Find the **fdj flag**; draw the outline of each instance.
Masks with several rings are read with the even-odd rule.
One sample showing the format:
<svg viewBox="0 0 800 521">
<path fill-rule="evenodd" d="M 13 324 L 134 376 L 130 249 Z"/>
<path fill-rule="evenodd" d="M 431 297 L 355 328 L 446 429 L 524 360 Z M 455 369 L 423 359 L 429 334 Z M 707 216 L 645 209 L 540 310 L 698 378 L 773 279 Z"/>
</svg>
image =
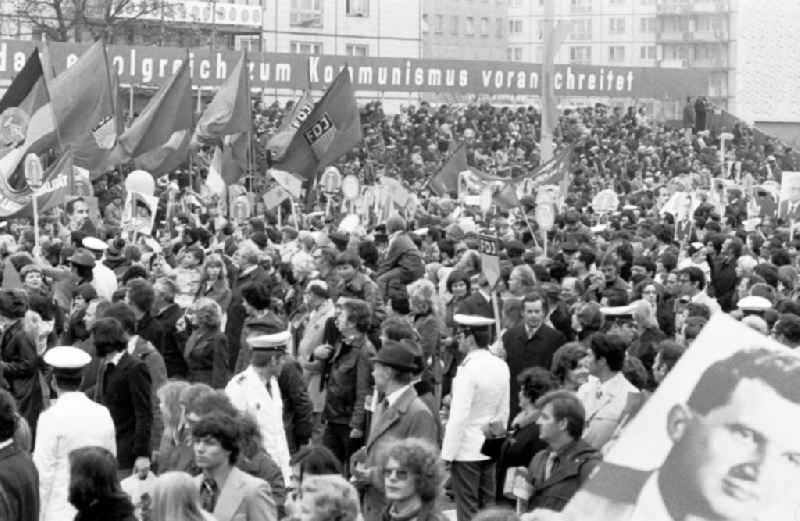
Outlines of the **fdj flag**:
<svg viewBox="0 0 800 521">
<path fill-rule="evenodd" d="M 73 164 L 73 155 L 71 150 L 67 149 L 58 160 L 47 169 L 43 176 L 43 185 L 36 192 L 38 211 L 42 213 L 64 203 L 69 192 L 69 179 L 72 174 Z M 27 185 L 21 190 L 15 190 L 6 179 L 0 178 L 0 217 L 18 216 L 23 217 L 32 217 L 32 198 L 34 193 Z"/>
<path fill-rule="evenodd" d="M 273 165 L 277 169 L 293 173 L 308 179 L 313 177 L 319 169 L 328 165 L 349 151 L 362 140 L 359 110 L 356 104 L 348 68 L 344 68 L 339 74 L 302 124 L 293 138 L 286 151 L 284 158 Z"/>
</svg>

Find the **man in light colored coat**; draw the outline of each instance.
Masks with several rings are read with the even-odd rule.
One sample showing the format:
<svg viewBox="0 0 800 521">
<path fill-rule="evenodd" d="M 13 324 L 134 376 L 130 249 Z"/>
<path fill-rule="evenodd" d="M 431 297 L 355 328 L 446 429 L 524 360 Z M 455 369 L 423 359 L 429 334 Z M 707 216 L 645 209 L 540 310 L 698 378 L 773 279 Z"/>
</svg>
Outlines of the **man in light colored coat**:
<svg viewBox="0 0 800 521">
<path fill-rule="evenodd" d="M 363 516 L 365 521 L 376 521 L 380 519 L 386 504 L 383 488 L 383 477 L 377 474 L 378 454 L 382 454 L 393 441 L 409 438 L 421 438 L 435 445 L 437 441 L 438 427 L 430 409 L 418 396 L 412 384 L 414 374 L 419 372 L 423 358 L 421 348 L 411 340 L 406 339 L 399 341 L 387 340 L 373 359 L 373 376 L 378 393 L 383 397 L 376 406 L 365 447 L 353 456 L 354 464 L 353 472 L 357 482 L 364 489 Z"/>
<path fill-rule="evenodd" d="M 282 470 L 285 483 L 288 483 L 291 473 L 289 448 L 283 423 L 283 402 L 277 378 L 281 371 L 286 354 L 286 346 L 291 340 L 291 334 L 288 330 L 274 334 L 252 336 L 246 339 L 253 353 L 248 368 L 234 376 L 225 388 L 225 392 L 235 407 L 244 413 L 251 414 L 256 419 L 262 434 L 265 449 Z"/>
<path fill-rule="evenodd" d="M 114 423 L 107 408 L 91 400 L 82 392 L 78 391 L 81 385 L 83 369 L 92 359 L 84 350 L 69 346 L 59 346 L 46 351 L 44 361 L 53 368 L 54 380 L 58 398 L 50 408 L 40 414 L 33 459 L 39 474 L 40 521 L 56 521 L 75 518 L 76 510 L 68 500 L 70 475 L 68 454 L 74 449 L 90 446 L 101 446 L 116 456 L 116 444 Z"/>
<path fill-rule="evenodd" d="M 495 321 L 486 317 L 456 314 L 454 320 L 458 327 L 457 337 L 460 351 L 465 354 L 452 384 L 450 413 L 445 430 L 441 453 L 442 459 L 450 465 L 452 487 L 455 498 L 458 521 L 468 521 L 480 510 L 495 503 L 495 464 L 481 450 L 485 437 L 483 430 L 488 424 L 507 426 L 509 411 L 510 387 L 510 373 L 507 363 L 487 350 L 492 338 L 491 326 Z"/>
<path fill-rule="evenodd" d="M 269 484 L 265 481 L 249 475 L 234 466 L 240 450 L 236 420 L 220 412 L 214 412 L 200 420 L 192 429 L 195 463 L 203 472 L 194 478 L 197 484 L 202 508 L 212 514 L 216 521 L 277 521 L 277 510 Z"/>
</svg>

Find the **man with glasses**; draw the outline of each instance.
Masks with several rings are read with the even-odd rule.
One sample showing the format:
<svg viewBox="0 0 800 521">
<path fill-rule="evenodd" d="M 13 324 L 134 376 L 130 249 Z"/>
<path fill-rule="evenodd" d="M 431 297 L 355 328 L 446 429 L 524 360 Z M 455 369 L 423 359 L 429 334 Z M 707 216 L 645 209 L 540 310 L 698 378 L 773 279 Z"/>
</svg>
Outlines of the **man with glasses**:
<svg viewBox="0 0 800 521">
<path fill-rule="evenodd" d="M 785 420 L 800 416 L 800 358 L 787 352 L 751 347 L 711 364 L 703 373 L 685 403 L 675 403 L 667 414 L 666 433 L 673 444 L 660 468 L 645 471 L 604 463 L 585 487 L 586 496 L 568 506 L 566 519 L 587 521 L 607 519 L 660 521 L 681 520 L 750 521 L 759 518 L 772 508 L 778 508 L 796 500 L 790 489 L 800 477 L 800 443 L 794 422 Z"/>
</svg>

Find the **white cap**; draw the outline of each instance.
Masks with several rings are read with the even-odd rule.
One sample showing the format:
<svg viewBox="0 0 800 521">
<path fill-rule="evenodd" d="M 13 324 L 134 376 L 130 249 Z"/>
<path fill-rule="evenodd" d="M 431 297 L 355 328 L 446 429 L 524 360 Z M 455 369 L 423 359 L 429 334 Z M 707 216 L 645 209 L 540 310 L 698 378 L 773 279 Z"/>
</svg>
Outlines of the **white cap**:
<svg viewBox="0 0 800 521">
<path fill-rule="evenodd" d="M 82 246 L 90 250 L 97 251 L 105 251 L 108 247 L 107 243 L 97 238 L 93 237 L 86 237 L 82 239 Z"/>
<path fill-rule="evenodd" d="M 455 314 L 453 317 L 454 322 L 459 325 L 469 327 L 487 327 L 495 324 L 495 319 L 477 315 Z"/>
<path fill-rule="evenodd" d="M 751 295 L 740 299 L 737 303 L 737 307 L 742 310 L 747 311 L 761 312 L 773 307 L 770 301 L 764 297 Z"/>
<path fill-rule="evenodd" d="M 262 351 L 273 350 L 284 351 L 286 346 L 291 340 L 292 336 L 290 331 L 287 330 L 276 333 L 253 336 L 246 339 L 247 342 L 254 351 Z"/>
<path fill-rule="evenodd" d="M 83 350 L 72 346 L 56 346 L 46 351 L 43 357 L 46 364 L 56 369 L 73 370 L 81 369 L 90 363 L 91 359 L 90 355 Z"/>
<path fill-rule="evenodd" d="M 422 227 L 424 228 L 419 228 L 414 230 L 413 233 L 418 236 L 425 236 L 428 232 L 429 229 L 426 227 Z"/>
</svg>

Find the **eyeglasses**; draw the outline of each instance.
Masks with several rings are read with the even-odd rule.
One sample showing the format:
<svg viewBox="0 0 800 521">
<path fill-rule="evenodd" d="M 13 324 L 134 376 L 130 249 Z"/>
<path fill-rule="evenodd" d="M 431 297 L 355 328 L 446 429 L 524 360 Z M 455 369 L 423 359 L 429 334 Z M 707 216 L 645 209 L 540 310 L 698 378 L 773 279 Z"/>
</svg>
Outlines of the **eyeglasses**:
<svg viewBox="0 0 800 521">
<path fill-rule="evenodd" d="M 385 468 L 383 471 L 383 475 L 384 479 L 390 479 L 394 475 L 399 480 L 403 481 L 408 479 L 408 471 L 403 469 L 395 468 Z"/>
</svg>

